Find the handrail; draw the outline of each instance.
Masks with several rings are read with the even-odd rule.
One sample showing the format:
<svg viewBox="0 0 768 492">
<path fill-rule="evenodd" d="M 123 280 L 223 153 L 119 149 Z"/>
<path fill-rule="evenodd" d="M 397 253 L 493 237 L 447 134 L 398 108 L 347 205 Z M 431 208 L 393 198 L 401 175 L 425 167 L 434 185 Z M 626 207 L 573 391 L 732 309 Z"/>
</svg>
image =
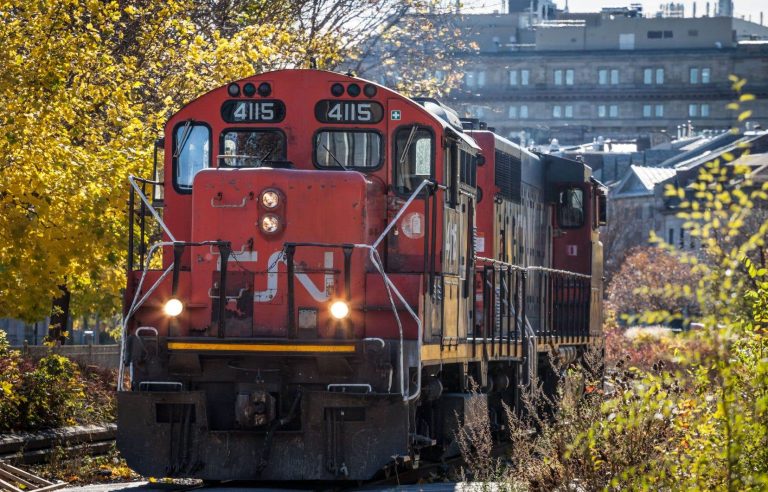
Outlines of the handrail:
<svg viewBox="0 0 768 492">
<path fill-rule="evenodd" d="M 538 271 L 546 273 L 553 273 L 567 275 L 578 278 L 591 279 L 591 275 L 565 270 L 556 269 L 540 266 L 525 266 L 517 265 L 499 260 L 485 257 L 476 256 L 475 258 L 476 262 L 490 263 L 496 266 L 500 266 L 508 269 L 520 271 L 526 270 L 529 271 Z"/>
<path fill-rule="evenodd" d="M 299 247 L 326 247 L 367 249 L 369 253 L 369 259 L 383 279 L 385 287 L 399 331 L 400 387 L 403 400 L 410 401 L 419 397 L 421 392 L 421 351 L 423 343 L 423 323 L 385 272 L 384 266 L 376 247 L 381 243 L 410 205 L 426 186 L 440 187 L 432 180 L 425 179 L 413 192 L 403 205 L 398 213 L 375 241 L 371 244 L 346 244 L 311 242 L 288 242 L 284 244 L 284 248 L 290 250 Z M 405 384 L 406 380 L 404 350 L 404 332 L 396 304 L 394 299 L 397 298 L 408 313 L 414 320 L 417 326 L 417 377 L 416 388 L 413 393 L 407 394 Z M 288 265 L 290 280 L 292 269 L 293 255 L 289 254 Z"/>
<path fill-rule="evenodd" d="M 248 196 L 244 196 L 240 203 L 222 204 L 218 205 L 214 202 L 219 201 L 215 197 L 211 199 L 211 208 L 244 208 L 246 205 L 248 200 Z"/>
<path fill-rule="evenodd" d="M 175 237 L 164 222 L 157 211 L 152 205 L 149 200 L 135 181 L 139 180 L 143 182 L 148 182 L 148 180 L 143 180 L 132 175 L 129 175 L 128 179 L 131 185 L 138 194 L 141 200 L 148 208 L 150 212 L 157 221 L 172 242 L 176 241 Z"/>
</svg>

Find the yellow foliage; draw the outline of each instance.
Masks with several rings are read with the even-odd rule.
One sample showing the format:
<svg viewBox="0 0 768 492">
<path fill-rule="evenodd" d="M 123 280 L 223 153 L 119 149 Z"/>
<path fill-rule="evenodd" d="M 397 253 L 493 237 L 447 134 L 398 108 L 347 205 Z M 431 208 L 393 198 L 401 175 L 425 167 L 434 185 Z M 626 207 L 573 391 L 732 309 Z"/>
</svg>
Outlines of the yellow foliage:
<svg viewBox="0 0 768 492">
<path fill-rule="evenodd" d="M 59 294 L 58 285 L 66 284 L 73 296 L 73 312 L 115 312 L 120 301 L 119 293 L 124 284 L 127 184 L 128 174 L 148 175 L 151 159 L 150 148 L 168 115 L 193 98 L 225 82 L 270 69 L 304 64 L 310 54 L 328 62 L 340 59 L 334 34 L 320 34 L 308 41 L 298 27 L 260 23 L 249 24 L 228 38 L 214 31 L 203 36 L 192 21 L 186 1 L 153 2 L 38 1 L 10 0 L 0 3 L 0 157 L 0 314 L 31 320 L 40 319 L 50 313 L 51 299 Z"/>
</svg>

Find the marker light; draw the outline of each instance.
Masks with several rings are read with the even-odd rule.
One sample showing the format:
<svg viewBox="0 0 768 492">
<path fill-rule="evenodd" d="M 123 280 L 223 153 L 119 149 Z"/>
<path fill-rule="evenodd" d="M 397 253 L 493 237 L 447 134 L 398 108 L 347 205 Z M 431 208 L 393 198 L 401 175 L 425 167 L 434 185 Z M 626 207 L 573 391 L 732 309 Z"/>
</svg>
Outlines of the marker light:
<svg viewBox="0 0 768 492">
<path fill-rule="evenodd" d="M 272 88 L 270 84 L 266 82 L 262 82 L 258 87 L 258 94 L 263 97 L 266 97 L 270 95 L 272 91 Z"/>
<path fill-rule="evenodd" d="M 343 301 L 336 301 L 331 304 L 330 308 L 330 312 L 333 317 L 339 320 L 346 318 L 349 314 L 350 310 L 348 304 Z"/>
<path fill-rule="evenodd" d="M 246 83 L 243 87 L 243 94 L 248 97 L 250 97 L 254 96 L 256 92 L 256 88 L 254 84 L 249 82 L 250 83 Z"/>
<path fill-rule="evenodd" d="M 228 86 L 228 93 L 231 97 L 235 97 L 239 96 L 240 92 L 240 87 L 236 84 L 233 83 Z"/>
<path fill-rule="evenodd" d="M 263 232 L 269 234 L 274 233 L 278 231 L 280 227 L 280 221 L 277 215 L 269 214 L 262 217 L 260 224 L 261 228 Z"/>
<path fill-rule="evenodd" d="M 344 93 L 344 87 L 342 84 L 338 83 L 334 83 L 331 87 L 331 91 L 332 95 L 338 97 L 343 95 Z"/>
<path fill-rule="evenodd" d="M 261 202 L 264 207 L 268 209 L 272 209 L 276 208 L 279 204 L 280 199 L 279 195 L 276 191 L 272 190 L 267 190 L 262 193 L 261 198 Z"/>
<path fill-rule="evenodd" d="M 174 317 L 178 316 L 183 310 L 183 305 L 181 301 L 175 298 L 172 298 L 167 301 L 163 307 L 163 310 L 166 315 Z"/>
<path fill-rule="evenodd" d="M 360 94 L 361 90 L 360 86 L 354 83 L 351 83 L 347 88 L 347 92 L 350 96 L 355 97 L 356 97 Z"/>
<path fill-rule="evenodd" d="M 377 92 L 377 87 L 372 84 L 366 84 L 363 89 L 364 94 L 368 97 L 373 97 L 375 96 Z"/>
</svg>

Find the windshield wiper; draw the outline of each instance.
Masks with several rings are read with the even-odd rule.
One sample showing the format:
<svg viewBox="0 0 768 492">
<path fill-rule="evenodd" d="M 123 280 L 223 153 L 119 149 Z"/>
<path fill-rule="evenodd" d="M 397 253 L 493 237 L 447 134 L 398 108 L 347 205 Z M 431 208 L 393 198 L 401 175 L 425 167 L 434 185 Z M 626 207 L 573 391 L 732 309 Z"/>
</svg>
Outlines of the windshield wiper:
<svg viewBox="0 0 768 492">
<path fill-rule="evenodd" d="M 405 160 L 406 156 L 411 145 L 416 132 L 418 128 L 418 125 L 414 125 L 411 130 L 402 153 L 398 161 L 401 166 Z"/>
<path fill-rule="evenodd" d="M 261 163 L 266 162 L 268 159 L 277 148 L 278 144 L 274 144 L 263 157 L 259 159 L 260 164 Z"/>
<path fill-rule="evenodd" d="M 325 144 L 321 144 L 322 146 L 326 151 L 333 159 L 343 170 L 348 171 L 348 170 L 339 160 L 329 149 Z"/>
<path fill-rule="evenodd" d="M 191 133 L 192 120 L 190 119 L 185 122 L 184 128 L 184 132 L 180 140 L 177 145 L 177 149 L 176 150 L 173 157 L 178 158 L 186 143 Z"/>
</svg>

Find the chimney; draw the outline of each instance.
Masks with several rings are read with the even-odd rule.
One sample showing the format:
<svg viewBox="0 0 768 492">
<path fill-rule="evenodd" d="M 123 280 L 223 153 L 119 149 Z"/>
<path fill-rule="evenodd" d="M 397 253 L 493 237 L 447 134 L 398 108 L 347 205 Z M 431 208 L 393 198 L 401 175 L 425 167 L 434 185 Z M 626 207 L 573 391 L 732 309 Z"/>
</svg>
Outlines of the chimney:
<svg viewBox="0 0 768 492">
<path fill-rule="evenodd" d="M 760 15 L 760 24 L 762 27 L 763 23 L 763 13 L 761 10 Z"/>
<path fill-rule="evenodd" d="M 692 17 L 695 18 L 696 18 L 696 14 L 697 6 L 695 1 L 693 2 L 692 11 Z"/>
<path fill-rule="evenodd" d="M 708 0 L 706 3 L 706 17 L 709 17 L 710 15 L 710 3 Z"/>
</svg>

